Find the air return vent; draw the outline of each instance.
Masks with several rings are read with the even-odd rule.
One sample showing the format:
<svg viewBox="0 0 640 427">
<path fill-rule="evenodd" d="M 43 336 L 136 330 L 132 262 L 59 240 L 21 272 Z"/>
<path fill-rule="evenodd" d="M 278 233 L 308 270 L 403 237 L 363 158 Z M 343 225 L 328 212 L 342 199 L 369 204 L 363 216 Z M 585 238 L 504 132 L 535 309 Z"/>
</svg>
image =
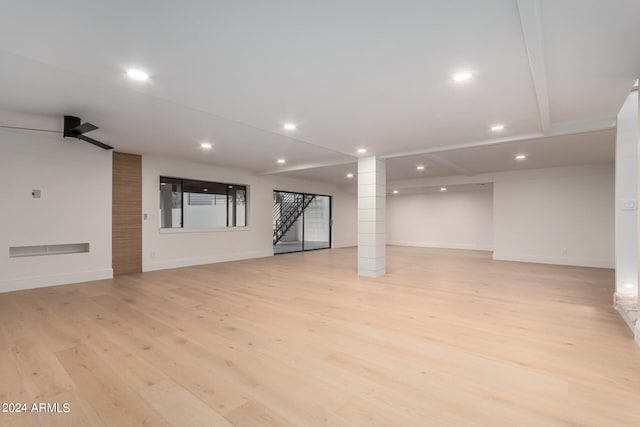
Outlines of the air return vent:
<svg viewBox="0 0 640 427">
<path fill-rule="evenodd" d="M 11 258 L 18 257 L 40 256 L 61 254 L 82 253 L 89 253 L 89 243 L 75 243 L 73 244 L 41 245 L 33 246 L 17 246 L 9 248 L 9 253 Z"/>
</svg>

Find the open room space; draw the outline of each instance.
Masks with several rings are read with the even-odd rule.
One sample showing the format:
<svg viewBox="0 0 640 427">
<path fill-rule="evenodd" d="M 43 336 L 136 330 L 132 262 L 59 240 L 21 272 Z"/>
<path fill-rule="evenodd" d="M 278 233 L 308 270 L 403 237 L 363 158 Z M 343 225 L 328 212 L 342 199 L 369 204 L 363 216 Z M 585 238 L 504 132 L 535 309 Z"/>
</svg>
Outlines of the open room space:
<svg viewBox="0 0 640 427">
<path fill-rule="evenodd" d="M 388 271 L 382 280 L 355 276 L 356 250 L 352 248 L 283 255 L 272 259 L 247 260 L 122 276 L 112 280 L 10 293 L 0 300 L 0 316 L 7 345 L 16 350 L 15 358 L 4 360 L 2 393 L 13 401 L 31 392 L 43 399 L 61 395 L 75 410 L 67 422 L 87 425 L 98 420 L 110 425 L 276 425 L 281 426 L 448 425 L 639 425 L 640 413 L 625 410 L 640 403 L 640 359 L 635 345 L 610 303 L 612 270 L 493 261 L 487 252 L 389 246 Z"/>
<path fill-rule="evenodd" d="M 636 0 L 436 0 L 295 2 L 288 0 L 234 2 L 110 1 L 39 2 L 34 0 L 7 0 L 0 18 L 0 292 L 0 426 L 438 426 L 640 426 L 640 324 L 638 290 L 640 271 L 640 99 L 640 3 Z"/>
</svg>

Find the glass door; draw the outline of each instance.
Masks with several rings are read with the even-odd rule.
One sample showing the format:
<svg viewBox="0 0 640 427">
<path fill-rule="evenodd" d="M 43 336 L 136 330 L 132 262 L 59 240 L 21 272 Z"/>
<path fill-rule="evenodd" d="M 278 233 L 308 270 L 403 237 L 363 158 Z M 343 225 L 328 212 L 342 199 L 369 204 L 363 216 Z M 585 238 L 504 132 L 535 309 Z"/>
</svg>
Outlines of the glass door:
<svg viewBox="0 0 640 427">
<path fill-rule="evenodd" d="M 305 210 L 303 215 L 304 219 L 303 224 L 304 231 L 303 236 L 303 250 L 323 249 L 330 248 L 331 240 L 331 196 L 326 196 L 316 195 Z"/>
<path fill-rule="evenodd" d="M 274 191 L 273 210 L 273 236 L 274 254 L 286 253 L 329 248 L 331 247 L 331 196 L 318 195 L 314 194 Z"/>
</svg>

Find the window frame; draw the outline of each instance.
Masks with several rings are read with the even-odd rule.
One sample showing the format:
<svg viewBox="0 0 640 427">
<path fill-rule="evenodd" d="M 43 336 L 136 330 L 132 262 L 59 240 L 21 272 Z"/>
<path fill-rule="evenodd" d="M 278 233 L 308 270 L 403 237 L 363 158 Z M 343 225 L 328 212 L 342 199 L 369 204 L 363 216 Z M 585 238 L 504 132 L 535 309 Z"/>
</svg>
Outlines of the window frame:
<svg viewBox="0 0 640 427">
<path fill-rule="evenodd" d="M 180 227 L 163 227 L 161 221 L 159 221 L 159 229 L 161 233 L 191 232 L 208 231 L 235 231 L 249 228 L 248 212 L 249 185 L 245 184 L 216 182 L 198 179 L 184 178 L 162 175 L 158 178 L 159 191 L 161 193 L 163 180 L 171 181 L 174 183 L 179 182 L 181 190 L 180 205 Z M 216 193 L 185 191 L 185 182 L 190 189 L 197 185 L 214 187 L 224 186 L 225 190 L 224 195 L 226 199 L 225 214 L 225 226 L 217 227 L 185 227 L 184 223 L 185 203 L 188 203 L 188 194 L 200 194 L 223 195 L 222 193 Z M 240 226 L 236 225 L 230 225 L 229 202 L 232 197 L 232 193 L 230 189 L 234 190 L 233 200 L 237 202 L 237 194 L 238 190 L 244 190 L 244 225 Z M 237 208 L 233 211 L 236 216 L 233 222 L 237 224 Z M 159 208 L 160 215 L 162 215 L 161 206 Z"/>
</svg>

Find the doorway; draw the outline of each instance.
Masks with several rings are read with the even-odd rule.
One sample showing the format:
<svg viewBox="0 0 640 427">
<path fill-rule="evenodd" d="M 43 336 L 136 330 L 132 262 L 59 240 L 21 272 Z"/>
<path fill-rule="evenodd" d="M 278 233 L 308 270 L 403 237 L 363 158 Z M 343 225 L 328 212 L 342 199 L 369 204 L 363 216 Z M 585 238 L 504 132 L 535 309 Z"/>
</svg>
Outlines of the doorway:
<svg viewBox="0 0 640 427">
<path fill-rule="evenodd" d="M 280 191 L 274 191 L 273 198 L 273 240 L 274 254 L 297 252 L 331 248 L 332 227 L 331 220 L 332 200 L 331 196 L 315 194 Z"/>
</svg>

